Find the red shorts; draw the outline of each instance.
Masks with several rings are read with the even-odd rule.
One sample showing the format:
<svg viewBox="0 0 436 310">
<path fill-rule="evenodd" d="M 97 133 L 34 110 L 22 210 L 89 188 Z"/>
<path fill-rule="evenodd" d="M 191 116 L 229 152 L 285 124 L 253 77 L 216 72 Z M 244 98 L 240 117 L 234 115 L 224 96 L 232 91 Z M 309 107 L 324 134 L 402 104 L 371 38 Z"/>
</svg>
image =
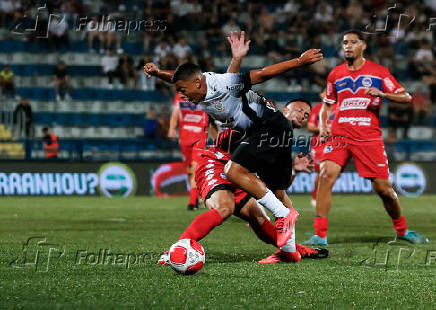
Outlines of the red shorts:
<svg viewBox="0 0 436 310">
<path fill-rule="evenodd" d="M 352 155 L 356 168 L 360 176 L 366 178 L 374 178 L 389 179 L 389 172 L 388 161 L 383 142 L 376 141 L 376 142 L 357 144 L 352 144 L 348 143 L 340 145 L 329 143 L 324 147 L 321 161 L 330 160 L 344 168 Z"/>
<path fill-rule="evenodd" d="M 318 146 L 316 147 L 312 147 L 312 149 L 311 154 L 313 159 L 314 171 L 318 173 L 319 173 L 321 160 L 323 153 L 323 148 L 322 146 Z"/>
<path fill-rule="evenodd" d="M 192 164 L 193 161 L 197 162 L 199 158 L 199 153 L 200 153 L 202 149 L 198 148 L 195 143 L 194 145 L 180 145 L 181 152 L 184 158 L 184 162 L 188 165 Z"/>
<path fill-rule="evenodd" d="M 209 156 L 202 155 L 197 162 L 197 168 L 195 174 L 195 181 L 201 197 L 205 201 L 210 198 L 213 193 L 219 190 L 228 190 L 234 193 L 235 209 L 234 214 L 238 214 L 240 210 L 248 201 L 251 197 L 249 194 L 235 186 L 227 179 L 224 172 L 225 163 Z"/>
</svg>

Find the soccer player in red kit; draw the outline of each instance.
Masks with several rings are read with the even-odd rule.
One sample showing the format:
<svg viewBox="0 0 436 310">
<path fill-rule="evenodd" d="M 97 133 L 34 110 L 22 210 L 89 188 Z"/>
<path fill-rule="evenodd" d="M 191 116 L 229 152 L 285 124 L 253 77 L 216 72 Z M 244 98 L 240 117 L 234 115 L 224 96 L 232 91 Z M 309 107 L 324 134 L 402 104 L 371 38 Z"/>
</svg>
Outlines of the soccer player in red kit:
<svg viewBox="0 0 436 310">
<path fill-rule="evenodd" d="M 332 137 L 323 150 L 316 204 L 316 215 L 314 224 L 315 234 L 304 244 L 319 245 L 327 245 L 327 218 L 331 203 L 332 187 L 351 157 L 353 157 L 355 165 L 360 176 L 371 180 L 373 188 L 381 199 L 397 233 L 397 238 L 406 240 L 414 244 L 429 243 L 428 238 L 408 229 L 396 194 L 389 180 L 389 171 L 388 162 L 382 138 L 379 115 L 382 99 L 408 104 L 412 98 L 390 73 L 388 69 L 364 58 L 363 53 L 366 48 L 366 44 L 360 32 L 352 30 L 345 33 L 343 37 L 342 47 L 346 62 L 334 68 L 330 73 L 327 79 L 327 89 L 321 114 L 320 133 L 321 138 Z M 327 125 L 327 120 L 332 107 L 337 102 L 335 118 L 330 129 Z M 334 137 L 342 137 L 345 143 L 341 144 Z"/>
<path fill-rule="evenodd" d="M 179 134 L 179 142 L 182 154 L 187 167 L 187 171 L 190 188 L 190 196 L 187 208 L 189 210 L 194 210 L 198 208 L 198 203 L 199 193 L 195 182 L 194 175 L 197 163 L 198 152 L 205 148 L 208 135 L 208 131 L 209 119 L 207 114 L 196 107 L 198 106 L 190 102 L 179 93 L 177 93 L 174 99 L 173 108 L 168 135 L 168 137 L 173 138 L 177 136 L 176 128 L 178 122 Z"/>
<path fill-rule="evenodd" d="M 314 170 L 317 174 L 315 181 L 314 188 L 312 192 L 312 196 L 311 205 L 316 208 L 316 196 L 318 184 L 319 175 L 321 159 L 323 151 L 324 144 L 319 137 L 319 122 L 320 114 L 322 106 L 322 102 L 312 108 L 308 122 L 307 127 L 309 132 L 313 133 L 311 144 L 311 153 L 314 163 Z M 329 126 L 331 126 L 332 121 L 334 118 L 335 113 L 332 112 L 329 117 L 327 124 Z M 325 89 L 319 94 L 322 101 L 324 100 L 325 96 Z M 335 103 L 332 107 L 332 111 L 334 111 L 336 106 Z"/>
</svg>

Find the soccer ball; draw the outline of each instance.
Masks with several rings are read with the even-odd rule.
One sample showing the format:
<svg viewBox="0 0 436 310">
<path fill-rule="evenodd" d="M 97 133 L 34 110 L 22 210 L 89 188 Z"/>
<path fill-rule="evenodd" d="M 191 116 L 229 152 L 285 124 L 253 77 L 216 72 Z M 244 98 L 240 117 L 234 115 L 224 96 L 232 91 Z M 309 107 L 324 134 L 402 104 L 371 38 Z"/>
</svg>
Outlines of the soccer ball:
<svg viewBox="0 0 436 310">
<path fill-rule="evenodd" d="M 181 239 L 171 246 L 169 252 L 169 263 L 172 268 L 177 272 L 186 275 L 190 275 L 195 273 L 202 269 L 205 261 L 205 253 L 202 245 L 194 240 L 188 239 Z"/>
</svg>

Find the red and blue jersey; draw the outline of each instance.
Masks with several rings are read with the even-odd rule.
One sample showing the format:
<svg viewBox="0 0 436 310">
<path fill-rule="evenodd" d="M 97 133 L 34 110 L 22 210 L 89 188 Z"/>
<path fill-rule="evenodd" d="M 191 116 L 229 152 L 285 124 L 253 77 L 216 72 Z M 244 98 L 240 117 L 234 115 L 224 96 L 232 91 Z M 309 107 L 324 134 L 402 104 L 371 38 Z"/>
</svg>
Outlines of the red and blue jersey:
<svg viewBox="0 0 436 310">
<path fill-rule="evenodd" d="M 179 107 L 179 145 L 188 145 L 192 146 L 194 145 L 200 148 L 205 148 L 208 135 L 208 126 L 209 122 L 208 115 L 192 102 L 182 100 L 180 96 L 178 92 L 175 97 L 173 105 Z"/>
<path fill-rule="evenodd" d="M 332 135 L 345 137 L 348 143 L 355 143 L 373 141 L 382 141 L 379 116 L 381 104 L 381 98 L 364 93 L 370 88 L 374 87 L 385 93 L 396 93 L 403 92 L 404 89 L 389 72 L 388 69 L 369 60 L 365 60 L 364 65 L 358 70 L 349 70 L 345 63 L 334 68 L 330 73 L 327 80 L 326 98 L 323 100 L 328 104 L 333 104 L 337 103 L 336 114 L 332 124 Z"/>
</svg>

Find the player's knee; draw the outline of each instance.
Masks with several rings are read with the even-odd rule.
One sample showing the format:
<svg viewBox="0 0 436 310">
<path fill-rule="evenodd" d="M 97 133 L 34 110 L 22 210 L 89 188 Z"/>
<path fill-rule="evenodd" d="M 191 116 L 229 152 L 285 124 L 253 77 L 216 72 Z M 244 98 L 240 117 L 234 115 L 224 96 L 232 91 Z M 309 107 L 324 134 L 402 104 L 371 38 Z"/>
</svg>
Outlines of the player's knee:
<svg viewBox="0 0 436 310">
<path fill-rule="evenodd" d="M 232 197 L 221 197 L 218 202 L 218 204 L 216 208 L 215 209 L 219 212 L 223 219 L 225 219 L 229 217 L 233 214 L 235 207 L 235 205 L 233 199 L 230 198 Z"/>
<path fill-rule="evenodd" d="M 392 186 L 388 185 L 384 185 L 384 186 L 379 187 L 376 189 L 377 193 L 382 200 L 386 202 L 389 202 L 394 201 L 397 199 L 397 195 Z"/>
<path fill-rule="evenodd" d="M 328 167 L 323 167 L 320 172 L 319 175 L 318 182 L 321 184 L 333 185 L 335 181 L 335 174 L 333 170 Z"/>
</svg>

